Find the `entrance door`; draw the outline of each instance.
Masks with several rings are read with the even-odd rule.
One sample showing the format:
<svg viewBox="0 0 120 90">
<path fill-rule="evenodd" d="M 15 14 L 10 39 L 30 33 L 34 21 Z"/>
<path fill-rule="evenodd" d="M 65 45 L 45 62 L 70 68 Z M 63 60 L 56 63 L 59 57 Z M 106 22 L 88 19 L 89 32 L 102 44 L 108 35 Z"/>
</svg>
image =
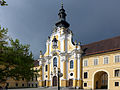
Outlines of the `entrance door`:
<svg viewBox="0 0 120 90">
<path fill-rule="evenodd" d="M 72 87 L 73 85 L 73 79 L 69 79 L 69 86 Z"/>
<path fill-rule="evenodd" d="M 46 81 L 45 79 L 44 86 L 46 86 Z"/>
<path fill-rule="evenodd" d="M 53 79 L 53 86 L 57 86 L 57 76 L 54 76 Z"/>
</svg>

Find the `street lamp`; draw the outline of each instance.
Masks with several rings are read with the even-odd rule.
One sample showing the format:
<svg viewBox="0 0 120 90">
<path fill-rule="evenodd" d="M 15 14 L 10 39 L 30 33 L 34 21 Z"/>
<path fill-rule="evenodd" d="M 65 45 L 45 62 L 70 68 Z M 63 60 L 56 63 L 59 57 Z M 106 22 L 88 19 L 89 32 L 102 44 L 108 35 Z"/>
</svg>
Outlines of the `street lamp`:
<svg viewBox="0 0 120 90">
<path fill-rule="evenodd" d="M 60 71 L 60 68 L 58 68 L 58 74 L 57 72 L 58 78 L 58 90 L 60 90 L 60 77 L 64 76 L 63 75 Z M 53 72 L 51 70 L 51 76 L 53 76 Z"/>
<path fill-rule="evenodd" d="M 60 90 L 60 77 L 64 76 L 63 75 L 60 71 L 60 68 L 58 68 L 58 90 Z"/>
</svg>

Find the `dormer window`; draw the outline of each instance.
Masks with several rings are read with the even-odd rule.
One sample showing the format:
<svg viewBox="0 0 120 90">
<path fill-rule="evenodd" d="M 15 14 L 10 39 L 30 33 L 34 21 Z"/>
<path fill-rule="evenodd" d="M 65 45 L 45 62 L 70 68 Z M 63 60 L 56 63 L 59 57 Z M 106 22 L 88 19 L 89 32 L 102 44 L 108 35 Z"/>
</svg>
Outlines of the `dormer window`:
<svg viewBox="0 0 120 90">
<path fill-rule="evenodd" d="M 58 48 L 57 43 L 58 41 L 54 35 L 54 37 L 52 41 L 53 47 L 52 45 L 53 49 L 54 49 Z"/>
</svg>

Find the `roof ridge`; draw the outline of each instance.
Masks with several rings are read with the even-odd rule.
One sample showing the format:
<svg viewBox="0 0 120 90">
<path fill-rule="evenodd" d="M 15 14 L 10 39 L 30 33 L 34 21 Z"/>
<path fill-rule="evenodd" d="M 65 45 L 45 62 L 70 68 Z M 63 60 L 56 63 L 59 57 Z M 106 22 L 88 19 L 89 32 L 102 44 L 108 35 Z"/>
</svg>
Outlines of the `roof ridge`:
<svg viewBox="0 0 120 90">
<path fill-rule="evenodd" d="M 93 44 L 104 41 L 116 38 L 120 37 L 120 34 L 119 36 L 111 37 L 112 38 L 107 38 L 103 40 L 96 41 L 91 43 L 82 45 L 83 46 Z"/>
</svg>

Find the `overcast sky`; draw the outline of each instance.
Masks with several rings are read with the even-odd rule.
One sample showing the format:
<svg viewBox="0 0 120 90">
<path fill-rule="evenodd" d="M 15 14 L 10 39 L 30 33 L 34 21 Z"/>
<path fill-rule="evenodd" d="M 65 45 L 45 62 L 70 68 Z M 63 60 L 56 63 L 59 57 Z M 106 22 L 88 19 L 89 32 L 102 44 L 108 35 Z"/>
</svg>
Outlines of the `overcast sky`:
<svg viewBox="0 0 120 90">
<path fill-rule="evenodd" d="M 39 56 L 39 52 L 41 49 L 44 53 L 46 47 L 45 45 L 47 38 L 51 33 L 54 27 L 54 25 L 58 19 L 58 12 L 61 6 L 61 0 L 6 0 L 9 6 L 5 7 L 0 7 L 0 26 L 8 28 L 8 33 L 10 37 L 19 39 L 23 44 L 30 44 L 31 47 L 30 47 L 34 55 L 34 56 L 36 60 Z M 73 39 L 84 44 L 86 44 L 105 39 L 113 37 L 118 36 L 120 35 L 120 0 L 63 0 L 64 6 L 65 11 L 66 9 L 67 16 L 67 20 L 70 24 L 70 28 L 73 32 L 74 33 L 74 37 Z"/>
</svg>

